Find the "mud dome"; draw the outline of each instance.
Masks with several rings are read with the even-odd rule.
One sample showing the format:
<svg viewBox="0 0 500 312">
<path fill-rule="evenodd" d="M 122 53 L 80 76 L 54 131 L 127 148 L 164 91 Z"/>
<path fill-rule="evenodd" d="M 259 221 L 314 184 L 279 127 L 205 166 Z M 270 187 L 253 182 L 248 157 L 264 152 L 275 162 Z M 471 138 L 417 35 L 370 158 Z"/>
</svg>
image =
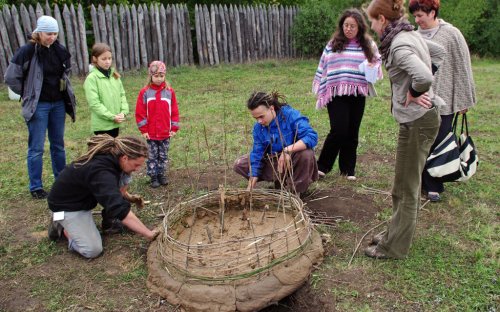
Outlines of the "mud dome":
<svg viewBox="0 0 500 312">
<path fill-rule="evenodd" d="M 312 226 L 308 217 L 303 211 L 303 203 L 299 198 L 286 192 L 263 190 L 254 190 L 251 194 L 243 189 L 227 190 L 222 188 L 200 197 L 181 203 L 168 212 L 163 222 L 163 231 L 157 240 L 152 243 L 148 251 L 148 286 L 151 291 L 167 299 L 171 304 L 180 305 L 187 311 L 257 311 L 280 300 L 293 292 L 306 281 L 314 265 L 322 261 L 323 249 L 319 235 Z"/>
</svg>

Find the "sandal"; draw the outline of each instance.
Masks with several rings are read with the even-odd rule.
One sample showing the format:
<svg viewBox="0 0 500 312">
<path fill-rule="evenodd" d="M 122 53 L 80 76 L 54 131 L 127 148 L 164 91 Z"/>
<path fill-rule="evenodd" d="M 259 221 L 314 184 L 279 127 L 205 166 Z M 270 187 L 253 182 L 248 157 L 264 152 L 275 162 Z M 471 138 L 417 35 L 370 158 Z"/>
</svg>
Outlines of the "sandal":
<svg viewBox="0 0 500 312">
<path fill-rule="evenodd" d="M 373 246 L 368 246 L 364 251 L 366 256 L 377 259 L 389 259 L 389 257 L 387 256 L 382 252 L 378 250 L 377 249 L 377 245 L 371 245 Z"/>
</svg>

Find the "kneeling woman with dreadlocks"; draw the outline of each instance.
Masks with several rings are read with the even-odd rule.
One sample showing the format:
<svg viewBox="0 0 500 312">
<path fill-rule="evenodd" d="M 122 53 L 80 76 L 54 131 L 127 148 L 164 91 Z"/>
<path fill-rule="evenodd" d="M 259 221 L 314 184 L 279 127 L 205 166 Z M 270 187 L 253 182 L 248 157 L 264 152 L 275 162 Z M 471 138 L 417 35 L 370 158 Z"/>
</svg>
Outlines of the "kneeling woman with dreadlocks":
<svg viewBox="0 0 500 312">
<path fill-rule="evenodd" d="M 248 189 L 252 190 L 258 181 L 272 181 L 283 184 L 289 191 L 299 193 L 305 192 L 310 184 L 318 179 L 318 171 L 313 148 L 317 145 L 317 133 L 310 125 L 308 119 L 284 102 L 284 97 L 277 92 L 268 93 L 262 92 L 254 92 L 246 104 L 252 116 L 257 121 L 253 129 L 253 148 L 250 155 L 245 155 L 236 160 L 234 167 L 235 172 L 249 179 Z"/>
<path fill-rule="evenodd" d="M 103 217 L 120 220 L 126 227 L 150 240 L 154 239 L 159 230 L 149 230 L 130 209 L 130 204 L 122 195 L 119 185 L 120 179 L 123 173 L 129 174 L 140 169 L 148 155 L 147 145 L 142 139 L 134 137 L 122 137 L 114 138 L 109 135 L 105 134 L 92 137 L 88 142 L 89 150 L 63 170 L 54 184 L 48 196 L 48 205 L 53 214 L 53 218 L 49 226 L 49 239 L 56 240 L 64 236 L 69 240 L 68 248 L 87 258 L 94 258 L 100 255 L 103 249 L 101 237 L 93 219 L 91 210 L 99 203 L 103 208 Z"/>
</svg>

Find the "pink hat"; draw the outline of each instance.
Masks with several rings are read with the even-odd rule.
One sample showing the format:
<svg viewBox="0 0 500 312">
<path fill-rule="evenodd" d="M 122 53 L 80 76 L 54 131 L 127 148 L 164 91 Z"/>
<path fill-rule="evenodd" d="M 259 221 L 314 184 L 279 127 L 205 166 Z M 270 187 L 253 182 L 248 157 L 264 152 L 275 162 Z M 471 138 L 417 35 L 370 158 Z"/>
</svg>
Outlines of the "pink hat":
<svg viewBox="0 0 500 312">
<path fill-rule="evenodd" d="M 149 74 L 152 76 L 158 73 L 166 73 L 166 66 L 163 62 L 159 61 L 154 61 L 150 63 L 149 68 Z"/>
</svg>

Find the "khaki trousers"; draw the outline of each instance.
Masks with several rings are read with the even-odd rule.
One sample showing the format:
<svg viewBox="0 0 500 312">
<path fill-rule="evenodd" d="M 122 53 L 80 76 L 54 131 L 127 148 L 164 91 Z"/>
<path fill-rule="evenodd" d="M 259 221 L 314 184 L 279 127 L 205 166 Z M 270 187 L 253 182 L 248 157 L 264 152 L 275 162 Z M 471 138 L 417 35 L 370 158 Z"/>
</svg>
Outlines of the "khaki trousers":
<svg viewBox="0 0 500 312">
<path fill-rule="evenodd" d="M 408 255 L 412 240 L 415 230 L 418 211 L 420 205 L 421 177 L 430 148 L 436 138 L 440 123 L 440 117 L 436 108 L 432 108 L 425 115 L 414 121 L 406 123 L 400 124 L 396 158 L 394 185 L 392 190 L 393 210 L 392 216 L 389 222 L 387 230 L 383 239 L 376 248 L 390 258 L 403 259 Z"/>
</svg>

